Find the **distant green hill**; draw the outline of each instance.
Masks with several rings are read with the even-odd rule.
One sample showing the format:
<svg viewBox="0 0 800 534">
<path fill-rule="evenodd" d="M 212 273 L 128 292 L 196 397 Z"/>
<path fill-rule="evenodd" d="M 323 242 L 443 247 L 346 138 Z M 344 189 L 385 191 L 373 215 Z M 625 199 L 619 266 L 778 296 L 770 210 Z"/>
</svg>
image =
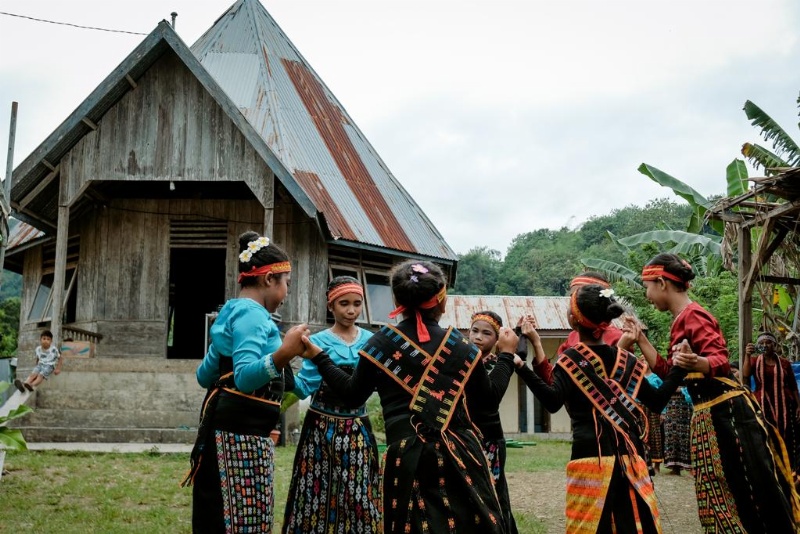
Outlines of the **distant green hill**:
<svg viewBox="0 0 800 534">
<path fill-rule="evenodd" d="M 3 301 L 10 297 L 21 297 L 22 285 L 22 276 L 14 272 L 8 270 L 4 270 L 2 276 L 2 280 L 0 283 L 0 301 Z"/>
</svg>

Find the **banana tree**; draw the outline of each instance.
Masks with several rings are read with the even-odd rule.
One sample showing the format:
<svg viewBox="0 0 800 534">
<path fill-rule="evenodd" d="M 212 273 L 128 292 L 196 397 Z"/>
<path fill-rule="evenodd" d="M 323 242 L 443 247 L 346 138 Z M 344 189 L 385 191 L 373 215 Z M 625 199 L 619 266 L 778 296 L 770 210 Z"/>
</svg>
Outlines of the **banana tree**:
<svg viewBox="0 0 800 534">
<path fill-rule="evenodd" d="M 761 129 L 760 134 L 765 141 L 772 143 L 772 150 L 753 143 L 744 143 L 741 149 L 742 155 L 757 169 L 763 168 L 765 173 L 769 175 L 778 173 L 780 168 L 800 166 L 800 147 L 782 127 L 757 105 L 748 100 L 744 106 L 745 113 L 753 126 Z M 797 100 L 798 109 L 800 110 L 800 95 Z"/>
<path fill-rule="evenodd" d="M 1 479 L 6 451 L 10 450 L 14 451 L 25 450 L 28 448 L 20 430 L 8 428 L 7 423 L 11 420 L 23 416 L 33 410 L 28 406 L 21 404 L 4 415 L 0 415 L 0 477 Z M 8 382 L 0 381 L 0 394 L 11 386 Z"/>
<path fill-rule="evenodd" d="M 20 431 L 16 429 L 12 429 L 7 426 L 8 421 L 21 417 L 31 412 L 33 410 L 28 406 L 21 403 L 18 407 L 9 411 L 4 416 L 0 411 L 0 449 L 19 451 L 27 449 L 27 445 Z M 10 387 L 9 383 L 4 381 L 0 381 L 0 393 L 6 390 Z"/>
<path fill-rule="evenodd" d="M 671 230 L 657 230 L 640 233 L 623 238 L 618 238 L 608 231 L 609 238 L 619 247 L 629 255 L 635 249 L 640 249 L 648 245 L 655 245 L 658 251 L 678 254 L 690 261 L 701 276 L 714 276 L 720 273 L 723 268 L 722 258 L 721 237 L 714 235 L 701 235 L 683 231 Z M 605 260 L 587 258 L 580 260 L 586 268 L 603 272 L 613 282 L 622 282 L 634 286 L 640 286 L 639 277 L 639 272 L 628 266 Z M 637 269 L 641 266 L 636 264 Z"/>
</svg>

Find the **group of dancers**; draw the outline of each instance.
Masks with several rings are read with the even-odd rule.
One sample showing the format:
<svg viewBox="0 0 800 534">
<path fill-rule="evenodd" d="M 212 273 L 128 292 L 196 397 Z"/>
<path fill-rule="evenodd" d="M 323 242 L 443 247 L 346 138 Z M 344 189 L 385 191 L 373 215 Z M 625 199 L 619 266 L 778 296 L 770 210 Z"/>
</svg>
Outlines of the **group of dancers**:
<svg viewBox="0 0 800 534">
<path fill-rule="evenodd" d="M 687 296 L 693 272 L 687 262 L 672 254 L 659 254 L 643 269 L 642 278 L 650 303 L 673 316 L 670 354 L 659 355 L 635 320 L 628 317 L 604 278 L 589 273 L 572 280 L 568 318 L 573 331 L 553 364 L 548 361 L 532 317 L 521 318 L 518 331 L 535 350 L 528 365 L 517 334 L 490 310 L 475 313 L 468 336 L 438 323 L 447 306 L 446 277 L 435 263 L 411 259 L 393 267 L 389 280 L 397 307 L 389 317 L 403 317 L 397 325 L 386 325 L 374 334 L 357 326 L 364 299 L 363 286 L 351 276 L 332 279 L 325 295 L 335 325 L 312 336 L 306 325 L 293 326 L 282 337 L 271 316 L 286 297 L 291 277 L 290 258 L 267 238 L 249 231 L 240 237 L 239 275 L 240 295 L 225 304 L 210 331 L 211 345 L 196 374 L 199 382 L 207 391 L 186 485 L 193 485 L 192 525 L 195 532 L 270 532 L 273 524 L 274 445 L 269 435 L 277 423 L 284 391 L 311 400 L 299 438 L 282 525 L 284 533 L 516 533 L 504 471 L 506 452 L 498 406 L 515 372 L 550 413 L 566 405 L 573 427 L 572 453 L 567 468 L 566 532 L 661 532 L 658 508 L 645 457 L 648 424 L 642 406 L 659 414 L 683 383 L 692 399 L 691 450 L 700 521 L 706 532 L 796 532 L 800 523 L 800 500 L 794 486 L 788 450 L 776 426 L 767 421 L 756 397 L 732 377 L 725 342 L 716 319 Z M 381 462 L 365 405 L 373 391 L 379 394 L 388 445 Z M 295 376 L 288 362 L 297 355 L 305 359 Z M 663 380 L 657 385 L 644 378 L 649 369 Z M 610 323 L 621 316 L 623 328 L 614 330 Z M 644 358 L 632 354 L 636 344 Z"/>
</svg>

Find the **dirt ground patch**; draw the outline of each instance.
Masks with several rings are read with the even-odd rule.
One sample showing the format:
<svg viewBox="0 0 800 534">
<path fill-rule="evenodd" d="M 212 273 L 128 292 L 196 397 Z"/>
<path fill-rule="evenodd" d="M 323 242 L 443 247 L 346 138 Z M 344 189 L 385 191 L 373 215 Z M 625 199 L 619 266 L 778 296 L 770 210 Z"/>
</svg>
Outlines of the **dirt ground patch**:
<svg viewBox="0 0 800 534">
<path fill-rule="evenodd" d="M 535 517 L 546 524 L 548 532 L 564 532 L 565 528 L 564 510 L 565 504 L 565 471 L 544 471 L 536 473 L 507 473 L 509 488 L 513 510 Z M 681 476 L 658 474 L 653 478 L 660 511 L 663 533 L 668 534 L 689 534 L 702 532 L 698 519 L 693 477 L 685 473 Z"/>
</svg>

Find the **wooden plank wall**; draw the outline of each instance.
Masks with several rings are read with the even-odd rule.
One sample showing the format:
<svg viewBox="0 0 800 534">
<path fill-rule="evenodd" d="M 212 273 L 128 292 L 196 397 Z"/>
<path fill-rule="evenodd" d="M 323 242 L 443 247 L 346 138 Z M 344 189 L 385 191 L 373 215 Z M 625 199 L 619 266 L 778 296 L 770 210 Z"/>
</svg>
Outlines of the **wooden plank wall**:
<svg viewBox="0 0 800 534">
<path fill-rule="evenodd" d="M 306 322 L 315 330 L 326 326 L 326 310 L 325 293 L 328 281 L 328 261 L 327 246 L 315 221 L 308 218 L 295 203 L 276 200 L 273 237 L 277 245 L 286 251 L 293 265 L 292 282 L 286 301 L 279 311 L 284 322 L 296 324 Z"/>
<path fill-rule="evenodd" d="M 81 323 L 91 322 L 104 337 L 97 356 L 163 356 L 166 344 L 169 287 L 170 221 L 177 219 L 203 219 L 228 220 L 230 229 L 260 228 L 263 221 L 263 207 L 255 200 L 218 200 L 121 199 L 111 201 L 108 207 L 88 214 L 80 223 L 81 245 L 78 273 L 76 322 Z M 229 231 L 228 250 L 226 272 L 236 273 L 238 258 L 238 233 Z M 237 295 L 234 273 L 226 278 L 227 298 Z"/>
<path fill-rule="evenodd" d="M 61 161 L 67 201 L 72 204 L 96 181 L 245 181 L 257 201 L 210 200 L 112 199 L 106 207 L 88 212 L 70 226 L 80 234 L 81 246 L 78 273 L 76 323 L 105 335 L 97 351 L 97 356 L 164 356 L 167 330 L 169 263 L 169 220 L 178 217 L 209 217 L 228 221 L 226 298 L 238 295 L 238 236 L 249 228 L 264 231 L 265 209 L 274 206 L 274 174 L 219 106 L 171 51 L 167 53 L 139 80 L 137 85 L 97 122 L 97 129 L 83 137 Z M 328 278 L 327 246 L 317 225 L 286 194 L 276 206 L 272 239 L 286 250 L 294 264 L 293 281 L 285 308 L 279 311 L 286 322 L 325 326 L 325 290 Z M 42 265 L 28 252 L 25 269 L 26 291 L 22 314 L 26 314 L 41 275 L 32 264 Z"/>
<path fill-rule="evenodd" d="M 245 181 L 264 207 L 271 205 L 273 192 L 273 173 L 210 95 L 173 53 L 168 52 L 139 79 L 137 88 L 131 90 L 97 122 L 98 128 L 81 139 L 60 164 L 67 166 L 62 172 L 69 177 L 67 197 L 72 204 L 93 180 L 180 181 Z"/>
</svg>

